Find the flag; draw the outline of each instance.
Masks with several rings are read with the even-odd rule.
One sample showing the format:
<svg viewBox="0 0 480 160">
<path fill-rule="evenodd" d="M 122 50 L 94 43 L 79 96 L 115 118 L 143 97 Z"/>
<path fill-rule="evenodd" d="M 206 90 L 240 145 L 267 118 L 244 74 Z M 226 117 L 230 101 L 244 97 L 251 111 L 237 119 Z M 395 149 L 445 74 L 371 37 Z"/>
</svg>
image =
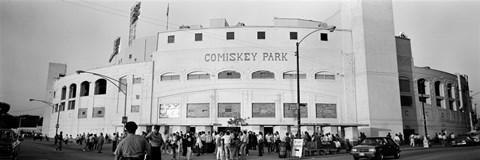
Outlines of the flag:
<svg viewBox="0 0 480 160">
<path fill-rule="evenodd" d="M 167 10 L 166 15 L 168 18 L 169 12 L 169 3 L 167 6 Z"/>
</svg>

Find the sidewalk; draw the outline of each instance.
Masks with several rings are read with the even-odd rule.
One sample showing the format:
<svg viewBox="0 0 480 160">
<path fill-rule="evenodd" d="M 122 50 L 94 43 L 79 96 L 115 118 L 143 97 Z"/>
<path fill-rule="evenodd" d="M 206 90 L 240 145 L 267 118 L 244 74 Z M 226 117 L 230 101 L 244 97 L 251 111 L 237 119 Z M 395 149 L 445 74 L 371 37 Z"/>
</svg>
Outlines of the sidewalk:
<svg viewBox="0 0 480 160">
<path fill-rule="evenodd" d="M 290 157 L 286 158 L 279 158 L 278 153 L 275 152 L 269 153 L 265 147 L 265 154 L 262 156 L 258 156 L 258 150 L 249 150 L 249 154 L 246 159 L 253 160 L 262 160 L 281 159 L 288 160 L 299 159 Z M 402 145 L 401 148 L 402 151 L 415 150 L 420 150 L 446 147 L 439 144 L 434 144 L 427 148 L 422 147 L 424 146 L 411 147 L 408 145 Z M 203 155 L 197 156 L 194 152 L 191 157 L 191 160 L 215 160 L 217 156 L 213 153 L 206 153 Z M 321 155 L 302 157 L 302 159 L 312 159 L 316 158 L 335 157 L 349 155 L 343 148 L 339 154 L 333 154 Z M 64 149 L 76 151 L 83 152 L 83 148 L 86 144 L 80 145 L 73 143 L 69 143 L 71 144 L 63 145 Z M 110 155 L 113 159 L 113 154 L 111 150 L 112 148 L 112 143 L 103 144 L 102 155 Z M 31 139 L 25 139 L 26 142 L 36 143 L 41 144 L 52 147 L 52 152 L 55 147 L 52 140 L 48 141 L 34 141 Z M 162 155 L 162 159 L 170 160 L 174 157 L 171 155 L 166 153 Z M 87 150 L 84 154 L 98 154 L 96 150 L 89 151 Z"/>
</svg>

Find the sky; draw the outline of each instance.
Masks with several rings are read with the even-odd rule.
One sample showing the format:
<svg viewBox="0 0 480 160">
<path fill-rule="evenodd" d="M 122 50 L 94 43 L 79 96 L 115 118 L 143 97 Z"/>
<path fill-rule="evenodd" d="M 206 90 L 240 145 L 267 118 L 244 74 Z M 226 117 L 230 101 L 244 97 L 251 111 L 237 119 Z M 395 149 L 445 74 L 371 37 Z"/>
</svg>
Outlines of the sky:
<svg viewBox="0 0 480 160">
<path fill-rule="evenodd" d="M 113 40 L 119 36 L 123 38 L 121 46 L 127 46 L 130 9 L 136 1 L 60 0 L 0 0 L 0 101 L 11 104 L 10 114 L 17 115 L 29 114 L 42 115 L 44 109 L 48 109 L 42 104 L 29 102 L 28 98 L 44 99 L 45 95 L 49 62 L 67 64 L 67 75 L 72 74 L 77 70 L 88 70 L 108 65 L 108 59 L 112 52 Z M 418 1 L 408 0 L 393 0 L 393 8 L 395 33 L 404 32 L 411 40 L 412 50 L 415 66 L 430 66 L 431 68 L 451 73 L 459 73 L 468 75 L 470 87 L 472 94 L 480 92 L 480 1 L 468 0 L 453 1 L 425 0 Z M 289 0 L 278 1 L 268 0 L 226 0 L 222 1 L 216 0 L 196 0 L 154 1 L 142 1 L 141 13 L 137 26 L 137 37 L 149 36 L 166 30 L 167 22 L 166 12 L 169 5 L 169 25 L 170 29 L 183 25 L 201 25 L 208 27 L 209 19 L 218 18 L 226 18 L 230 25 L 234 25 L 238 22 L 242 22 L 248 25 L 273 25 L 273 17 L 299 18 L 322 21 L 338 11 L 340 5 L 339 1 L 311 0 L 303 0 L 299 1 Z M 480 108 L 480 94 L 474 96 L 474 103 L 478 103 Z"/>
</svg>

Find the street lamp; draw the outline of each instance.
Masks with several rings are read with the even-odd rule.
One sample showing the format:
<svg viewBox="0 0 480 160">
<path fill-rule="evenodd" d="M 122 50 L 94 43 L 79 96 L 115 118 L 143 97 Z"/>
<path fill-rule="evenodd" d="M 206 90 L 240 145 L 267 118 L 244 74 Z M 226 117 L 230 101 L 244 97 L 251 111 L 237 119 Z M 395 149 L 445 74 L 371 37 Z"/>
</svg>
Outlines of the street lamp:
<svg viewBox="0 0 480 160">
<path fill-rule="evenodd" d="M 55 108 L 54 104 L 51 103 L 46 101 L 34 99 L 29 99 L 29 101 L 36 101 L 44 103 L 52 107 L 52 110 L 56 109 Z M 56 136 L 58 133 L 59 123 L 60 107 L 62 106 L 60 103 L 58 110 L 57 116 L 56 129 Z"/>
<path fill-rule="evenodd" d="M 124 83 L 116 79 L 102 74 L 86 71 L 81 70 L 77 70 L 76 73 L 78 74 L 85 73 L 95 75 L 104 78 L 113 84 L 123 93 L 124 93 L 125 97 L 124 106 L 124 116 L 122 118 L 122 124 L 126 124 L 128 117 L 126 116 L 127 100 L 127 83 Z M 125 88 L 124 90 L 120 87 L 123 85 L 125 86 Z M 120 79 L 124 77 L 127 77 L 125 76 L 121 77 L 120 78 Z M 118 85 L 115 83 L 113 82 L 117 82 L 118 84 Z"/>
<path fill-rule="evenodd" d="M 25 117 L 20 117 L 19 115 L 19 124 L 18 128 L 21 128 L 21 120 L 27 118 Z"/>
<path fill-rule="evenodd" d="M 298 131 L 298 138 L 301 138 L 301 122 L 300 99 L 300 86 L 299 67 L 299 46 L 306 38 L 312 34 L 321 30 L 328 30 L 331 32 L 333 32 L 335 30 L 336 26 L 329 26 L 325 23 L 322 23 L 318 25 L 319 28 L 309 33 L 300 40 L 301 41 L 296 42 L 296 69 L 297 87 L 297 115 L 298 121 L 297 119 Z"/>
<path fill-rule="evenodd" d="M 425 110 L 424 104 L 426 100 L 426 98 L 424 94 L 425 94 L 425 91 L 423 91 L 423 94 L 420 94 L 420 100 L 422 104 L 423 116 L 424 127 L 425 133 L 423 142 L 424 144 L 424 148 L 429 148 L 429 145 L 427 137 L 428 133 L 427 135 L 427 128 Z M 425 81 L 423 78 L 423 82 L 421 88 L 422 86 L 422 90 L 424 90 L 425 86 Z"/>
</svg>

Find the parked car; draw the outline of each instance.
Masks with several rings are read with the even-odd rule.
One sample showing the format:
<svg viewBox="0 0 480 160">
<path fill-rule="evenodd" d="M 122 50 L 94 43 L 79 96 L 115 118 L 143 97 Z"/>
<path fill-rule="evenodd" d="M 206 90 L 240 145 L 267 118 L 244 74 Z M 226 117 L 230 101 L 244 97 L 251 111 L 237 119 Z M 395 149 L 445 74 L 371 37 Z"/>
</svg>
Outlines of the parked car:
<svg viewBox="0 0 480 160">
<path fill-rule="evenodd" d="M 16 160 L 18 157 L 19 152 L 20 144 L 23 139 L 20 139 L 18 134 L 14 131 L 10 129 L 0 129 L 0 159 L 9 159 Z"/>
<path fill-rule="evenodd" d="M 480 132 L 478 131 L 472 131 L 468 132 L 468 135 L 470 135 L 470 137 L 475 143 L 476 144 L 480 144 Z"/>
<path fill-rule="evenodd" d="M 33 137 L 34 142 L 36 139 L 40 139 L 38 140 L 42 141 L 44 137 L 42 134 L 42 133 L 35 133 Z"/>
<path fill-rule="evenodd" d="M 454 143 L 451 145 L 456 146 L 467 146 L 474 145 L 475 142 L 471 139 L 469 135 L 457 135 L 459 136 L 455 137 Z"/>
<path fill-rule="evenodd" d="M 400 158 L 400 153 L 401 151 L 399 145 L 396 143 L 390 138 L 384 137 L 369 137 L 365 139 L 358 145 L 353 147 L 351 153 L 352 154 L 354 159 L 358 160 L 361 158 L 374 158 L 379 160 L 383 160 L 385 155 L 386 156 L 392 156 L 397 159 Z"/>
</svg>

